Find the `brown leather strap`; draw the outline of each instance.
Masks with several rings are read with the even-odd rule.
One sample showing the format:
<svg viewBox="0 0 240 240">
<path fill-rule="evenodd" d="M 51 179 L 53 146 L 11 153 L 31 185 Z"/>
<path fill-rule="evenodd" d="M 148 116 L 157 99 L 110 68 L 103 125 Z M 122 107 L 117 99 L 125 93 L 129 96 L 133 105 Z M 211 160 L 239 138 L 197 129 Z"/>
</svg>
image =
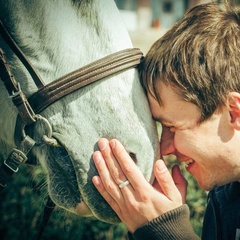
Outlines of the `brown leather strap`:
<svg viewBox="0 0 240 240">
<path fill-rule="evenodd" d="M 10 96 L 15 94 L 16 93 L 20 91 L 19 86 L 13 75 L 12 76 L 11 71 L 6 59 L 5 55 L 1 48 L 0 49 L 0 75 L 1 79 L 3 82 Z"/>
<path fill-rule="evenodd" d="M 17 56 L 26 68 L 33 79 L 37 87 L 40 88 L 44 86 L 45 85 L 43 81 L 40 76 L 29 61 L 28 60 L 25 55 L 18 46 L 7 30 L 4 26 L 1 20 L 0 23 L 0 34 L 5 41 L 12 50 Z"/>
<path fill-rule="evenodd" d="M 136 67 L 140 62 L 143 55 L 141 51 L 137 48 L 130 48 L 115 53 L 96 61 L 81 68 L 62 77 L 57 80 L 50 83 L 46 85 L 31 96 L 28 100 L 32 108 L 35 113 L 39 113 L 46 108 L 51 104 L 68 94 L 78 90 L 78 89 L 103 78 L 130 68 Z"/>
<path fill-rule="evenodd" d="M 25 124 L 28 125 L 34 122 L 35 122 L 34 115 L 35 115 L 31 108 L 25 95 L 21 90 L 20 84 L 17 82 L 12 74 L 4 54 L 2 50 L 0 48 L 0 78 L 3 82 L 9 94 L 9 96 L 12 100 L 14 104 L 17 108 L 20 116 Z"/>
<path fill-rule="evenodd" d="M 19 114 L 26 125 L 29 125 L 35 122 L 35 113 L 39 113 L 49 106 L 51 104 L 63 97 L 93 82 L 97 81 L 106 77 L 137 66 L 140 62 L 143 56 L 142 52 L 137 48 L 126 49 L 112 54 L 93 62 L 54 81 L 46 85 L 44 83 L 31 64 L 17 45 L 3 25 L 0 20 L 0 34 L 6 42 L 23 63 L 33 78 L 34 82 L 38 86 L 39 90 L 27 99 L 25 95 L 21 90 L 19 83 L 13 77 L 2 50 L 0 53 L 0 77 L 4 83 L 14 104 L 18 109 Z"/>
<path fill-rule="evenodd" d="M 27 156 L 28 154 L 34 146 L 35 145 L 35 141 L 33 139 L 26 135 L 22 141 L 21 142 L 20 146 L 17 148 L 13 148 L 12 152 L 11 153 L 8 157 L 0 166 L 0 191 L 4 189 L 6 186 L 11 176 L 19 170 L 19 166 L 23 164 L 27 161 Z"/>
</svg>

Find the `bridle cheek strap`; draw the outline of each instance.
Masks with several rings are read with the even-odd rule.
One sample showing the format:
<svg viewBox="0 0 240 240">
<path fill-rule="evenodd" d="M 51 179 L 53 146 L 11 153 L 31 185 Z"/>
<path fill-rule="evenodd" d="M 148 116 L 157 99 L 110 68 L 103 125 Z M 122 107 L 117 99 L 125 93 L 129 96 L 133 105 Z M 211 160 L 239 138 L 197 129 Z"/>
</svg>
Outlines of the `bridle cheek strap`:
<svg viewBox="0 0 240 240">
<path fill-rule="evenodd" d="M 16 107 L 21 118 L 25 125 L 29 125 L 35 122 L 34 115 L 35 115 L 24 93 L 22 92 L 20 84 L 17 82 L 12 74 L 9 66 L 6 59 L 4 52 L 0 48 L 0 78 L 3 82 L 8 92 L 9 96 L 9 98 L 11 98 L 13 103 Z"/>
</svg>

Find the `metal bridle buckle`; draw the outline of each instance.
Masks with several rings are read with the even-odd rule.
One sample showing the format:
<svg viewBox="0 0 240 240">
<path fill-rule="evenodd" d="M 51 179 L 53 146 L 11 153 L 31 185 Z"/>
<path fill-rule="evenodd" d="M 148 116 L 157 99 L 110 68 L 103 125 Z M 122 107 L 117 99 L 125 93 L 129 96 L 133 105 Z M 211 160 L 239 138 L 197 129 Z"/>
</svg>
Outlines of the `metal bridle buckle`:
<svg viewBox="0 0 240 240">
<path fill-rule="evenodd" d="M 19 167 L 18 166 L 23 163 L 26 162 L 27 158 L 25 154 L 20 150 L 15 148 L 13 148 L 13 150 L 10 156 L 4 161 L 4 165 L 6 166 L 12 171 L 16 173 L 19 169 Z"/>
<path fill-rule="evenodd" d="M 15 92 L 13 91 L 12 90 L 12 95 L 9 95 L 9 98 L 13 98 L 19 95 L 20 95 L 21 91 L 22 93 L 21 87 L 19 82 L 17 82 L 18 89 L 19 90 Z"/>
<path fill-rule="evenodd" d="M 7 163 L 5 159 L 4 164 L 4 165 L 8 167 L 11 171 L 16 172 L 14 173 L 18 172 L 19 168 L 18 166 L 16 169 L 14 169 L 9 165 Z"/>
</svg>

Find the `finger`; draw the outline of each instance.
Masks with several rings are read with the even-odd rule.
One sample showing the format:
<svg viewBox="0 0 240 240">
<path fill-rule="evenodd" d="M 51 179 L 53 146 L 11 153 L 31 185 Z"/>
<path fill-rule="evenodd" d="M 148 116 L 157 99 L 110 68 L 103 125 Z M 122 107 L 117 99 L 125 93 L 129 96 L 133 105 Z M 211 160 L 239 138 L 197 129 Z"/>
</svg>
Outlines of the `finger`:
<svg viewBox="0 0 240 240">
<path fill-rule="evenodd" d="M 113 201 L 114 198 L 115 202 L 115 203 L 110 202 L 112 207 L 115 204 L 119 205 L 118 206 L 119 213 L 120 215 L 120 211 L 124 211 L 122 206 L 126 207 L 126 202 L 128 199 L 132 199 L 133 197 L 132 190 L 133 192 L 132 185 L 128 184 L 122 188 L 121 188 L 116 184 L 114 179 L 113 179 L 104 159 L 100 151 L 97 151 L 93 153 L 93 160 L 98 171 L 101 181 L 102 186 L 103 185 L 104 189 L 106 192 L 100 192 L 101 194 L 105 194 L 102 196 L 107 196 L 108 198 L 105 200 Z M 112 198 L 113 199 L 110 198 L 106 195 L 108 193 Z M 114 208 L 114 210 L 116 209 L 118 208 Z M 100 190 L 102 189 L 101 187 Z"/>
<path fill-rule="evenodd" d="M 178 165 L 174 165 L 172 169 L 172 175 L 174 182 L 180 193 L 182 197 L 183 202 L 184 204 L 186 200 L 187 188 L 188 183 L 187 181 L 183 175 Z"/>
<path fill-rule="evenodd" d="M 118 140 L 114 139 L 109 142 L 109 143 L 112 150 L 114 156 L 121 168 L 124 174 L 131 184 L 134 189 L 143 188 L 147 183 L 141 171 L 140 170 L 129 155 L 128 153 L 123 146 Z"/>
<path fill-rule="evenodd" d="M 106 190 L 103 183 L 102 182 L 100 177 L 98 176 L 94 176 L 92 179 L 92 181 L 94 185 L 102 196 L 108 203 L 113 210 L 118 214 L 120 211 L 119 207 L 116 201 L 115 200 Z"/>
<path fill-rule="evenodd" d="M 113 154 L 111 149 L 109 145 L 109 141 L 107 139 L 103 138 L 99 140 L 98 145 L 102 155 L 105 161 L 111 176 L 117 185 L 118 185 L 127 180 L 128 180 L 124 173 L 123 172 L 118 162 L 115 158 L 114 154 Z"/>
<path fill-rule="evenodd" d="M 116 184 L 112 177 L 104 160 L 101 154 L 101 152 L 97 151 L 93 153 L 93 159 L 96 167 L 98 171 L 99 175 L 101 179 L 101 183 L 104 187 L 105 190 L 117 201 L 121 201 L 122 197 L 121 198 L 121 193 L 118 186 Z"/>
<path fill-rule="evenodd" d="M 154 172 L 157 180 L 163 193 L 168 199 L 172 200 L 176 199 L 177 196 L 180 196 L 180 194 L 174 182 L 172 177 L 165 164 L 164 161 L 160 160 L 157 160 L 154 166 Z"/>
</svg>

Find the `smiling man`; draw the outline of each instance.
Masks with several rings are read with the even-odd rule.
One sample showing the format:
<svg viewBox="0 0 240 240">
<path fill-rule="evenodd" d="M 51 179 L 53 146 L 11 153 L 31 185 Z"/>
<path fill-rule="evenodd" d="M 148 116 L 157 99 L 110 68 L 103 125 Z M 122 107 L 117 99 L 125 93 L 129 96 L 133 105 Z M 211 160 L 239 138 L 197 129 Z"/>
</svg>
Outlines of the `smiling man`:
<svg viewBox="0 0 240 240">
<path fill-rule="evenodd" d="M 147 94 L 153 118 L 162 124 L 163 128 L 160 143 L 161 155 L 174 154 L 180 163 L 185 163 L 187 171 L 194 176 L 202 189 L 210 191 L 203 227 L 202 239 L 213 240 L 228 239 L 240 239 L 240 103 L 240 10 L 229 6 L 210 3 L 194 7 L 162 37 L 151 48 L 142 64 L 141 73 L 142 83 Z M 177 166 L 173 167 L 171 176 L 162 160 L 156 161 L 154 169 L 155 181 L 151 184 L 146 181 L 121 144 L 116 140 L 101 139 L 98 144 L 100 151 L 95 151 L 93 158 L 100 175 L 93 178 L 93 183 L 120 218 L 128 227 L 130 231 L 129 237 L 135 239 L 171 239 L 182 240 L 198 239 L 191 226 L 189 219 L 189 210 L 185 200 L 187 183 Z"/>
</svg>

